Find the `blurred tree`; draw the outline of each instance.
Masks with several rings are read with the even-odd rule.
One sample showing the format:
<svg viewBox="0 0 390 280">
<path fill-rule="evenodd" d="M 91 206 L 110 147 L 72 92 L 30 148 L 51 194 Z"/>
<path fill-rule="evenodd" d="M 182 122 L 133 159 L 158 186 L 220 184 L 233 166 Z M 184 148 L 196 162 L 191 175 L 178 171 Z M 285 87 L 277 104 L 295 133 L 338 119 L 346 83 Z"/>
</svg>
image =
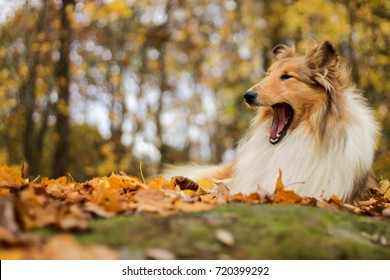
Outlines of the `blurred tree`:
<svg viewBox="0 0 390 280">
<path fill-rule="evenodd" d="M 274 45 L 282 43 L 293 44 L 301 52 L 315 41 L 332 40 L 351 64 L 353 80 L 365 93 L 373 104 L 383 125 L 383 132 L 375 168 L 379 175 L 390 176 L 390 119 L 389 115 L 390 69 L 390 26 L 390 1 L 380 0 L 361 1 L 330 0 L 295 1 L 215 0 L 184 1 L 172 0 L 47 0 L 25 1 L 0 27 L 0 162 L 19 164 L 24 157 L 28 163 L 32 177 L 38 174 L 60 176 L 69 171 L 77 178 L 85 179 L 91 176 L 106 174 L 116 170 L 137 174 L 142 161 L 145 174 L 155 174 L 167 163 L 190 161 L 203 161 L 218 162 L 231 158 L 233 149 L 254 114 L 243 106 L 242 95 L 247 89 L 262 78 L 273 59 L 270 51 Z"/>
<path fill-rule="evenodd" d="M 56 147 L 53 156 L 53 176 L 58 177 L 62 176 L 68 172 L 69 156 L 69 148 L 70 126 L 70 117 L 69 113 L 70 99 L 70 81 L 71 77 L 70 68 L 70 56 L 72 40 L 72 29 L 71 22 L 75 4 L 75 0 L 62 0 L 62 1 L 59 13 L 60 23 L 58 31 L 59 33 L 59 59 L 56 65 L 56 77 L 58 89 L 58 100 L 56 104 L 56 130 L 55 139 Z"/>
</svg>

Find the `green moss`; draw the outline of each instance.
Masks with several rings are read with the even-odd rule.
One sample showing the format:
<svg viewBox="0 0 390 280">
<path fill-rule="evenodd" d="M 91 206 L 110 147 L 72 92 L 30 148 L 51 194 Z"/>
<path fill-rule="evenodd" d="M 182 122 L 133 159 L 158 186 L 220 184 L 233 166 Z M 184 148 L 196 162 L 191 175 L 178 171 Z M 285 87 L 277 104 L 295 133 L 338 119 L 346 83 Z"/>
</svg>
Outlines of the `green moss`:
<svg viewBox="0 0 390 280">
<path fill-rule="evenodd" d="M 81 243 L 88 244 L 105 244 L 124 252 L 123 258 L 143 258 L 148 248 L 163 248 L 174 252 L 179 259 L 218 259 L 222 258 L 241 259 L 390 259 L 390 248 L 382 241 L 390 241 L 390 222 L 341 212 L 334 212 L 313 207 L 308 207 L 293 205 L 256 205 L 230 204 L 207 212 L 195 213 L 182 213 L 169 217 L 159 217 L 139 214 L 128 216 L 120 216 L 105 220 L 97 220 L 92 223 L 90 232 L 82 234 L 74 234 Z M 215 233 L 218 229 L 224 229 L 232 233 L 235 239 L 235 243 L 231 248 L 216 240 Z"/>
</svg>

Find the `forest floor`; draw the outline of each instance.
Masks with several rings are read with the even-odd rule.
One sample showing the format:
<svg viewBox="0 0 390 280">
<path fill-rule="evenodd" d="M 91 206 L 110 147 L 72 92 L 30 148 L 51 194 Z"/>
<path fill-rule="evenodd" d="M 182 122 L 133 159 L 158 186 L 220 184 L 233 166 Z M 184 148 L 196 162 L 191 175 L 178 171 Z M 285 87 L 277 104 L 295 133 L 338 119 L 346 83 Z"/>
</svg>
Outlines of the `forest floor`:
<svg viewBox="0 0 390 280">
<path fill-rule="evenodd" d="M 90 230 L 85 233 L 74 233 L 73 237 L 81 244 L 88 246 L 99 244 L 107 246 L 117 252 L 117 257 L 121 259 L 390 259 L 390 225 L 389 221 L 307 206 L 293 205 L 263 205 L 229 204 L 206 212 L 190 213 L 181 213 L 166 217 L 141 214 L 133 215 L 124 215 L 112 218 L 93 221 Z M 59 233 L 52 230 L 42 229 L 35 233 L 41 235 L 50 236 Z"/>
<path fill-rule="evenodd" d="M 20 171 L 0 165 L 0 259 L 390 259 L 390 213 L 389 180 L 382 181 L 376 189 L 371 189 L 369 199 L 362 201 L 356 201 L 350 204 L 341 202 L 336 196 L 326 199 L 303 198 L 284 188 L 281 172 L 276 184 L 275 193 L 264 196 L 258 193 L 230 195 L 225 186 L 206 180 L 195 182 L 180 176 L 169 181 L 162 178 L 155 178 L 147 184 L 140 179 L 124 174 L 113 174 L 109 177 L 97 177 L 83 183 L 78 183 L 65 177 L 56 179 L 40 178 L 30 181 L 20 176 Z"/>
</svg>

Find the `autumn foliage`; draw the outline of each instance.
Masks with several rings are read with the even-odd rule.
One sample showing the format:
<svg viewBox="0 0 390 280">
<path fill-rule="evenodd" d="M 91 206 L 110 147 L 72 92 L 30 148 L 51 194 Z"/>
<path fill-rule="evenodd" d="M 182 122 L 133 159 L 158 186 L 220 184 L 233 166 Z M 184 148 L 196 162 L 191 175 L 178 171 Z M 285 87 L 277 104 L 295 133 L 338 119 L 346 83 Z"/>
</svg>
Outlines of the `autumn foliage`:
<svg viewBox="0 0 390 280">
<path fill-rule="evenodd" d="M 277 180 L 275 192 L 270 195 L 261 191 L 249 194 L 230 194 L 228 189 L 221 183 L 216 183 L 207 179 L 202 179 L 196 183 L 185 177 L 177 177 L 167 180 L 161 177 L 155 178 L 147 183 L 136 177 L 121 173 L 113 173 L 108 177 L 96 177 L 82 183 L 74 182 L 71 177 L 61 177 L 56 179 L 38 178 L 32 181 L 22 178 L 23 170 L 0 165 L 0 229 L 1 259 L 18 258 L 72 258 L 63 252 L 59 256 L 54 244 L 67 244 L 70 251 L 79 252 L 76 258 L 115 258 L 115 252 L 108 248 L 91 247 L 86 250 L 82 248 L 68 236 L 58 236 L 48 240 L 44 240 L 30 233 L 33 228 L 49 227 L 64 231 L 87 231 L 90 223 L 95 218 L 108 218 L 119 215 L 148 214 L 166 216 L 181 212 L 188 212 L 207 211 L 224 204 L 231 203 L 270 204 L 298 204 L 340 211 L 345 211 L 362 215 L 390 217 L 390 185 L 388 180 L 383 180 L 378 188 L 369 190 L 370 198 L 364 201 L 356 201 L 351 204 L 343 203 L 335 196 L 328 200 L 301 197 L 292 191 L 285 188 L 282 181 L 282 170 Z M 105 251 L 105 257 L 99 253 Z"/>
</svg>

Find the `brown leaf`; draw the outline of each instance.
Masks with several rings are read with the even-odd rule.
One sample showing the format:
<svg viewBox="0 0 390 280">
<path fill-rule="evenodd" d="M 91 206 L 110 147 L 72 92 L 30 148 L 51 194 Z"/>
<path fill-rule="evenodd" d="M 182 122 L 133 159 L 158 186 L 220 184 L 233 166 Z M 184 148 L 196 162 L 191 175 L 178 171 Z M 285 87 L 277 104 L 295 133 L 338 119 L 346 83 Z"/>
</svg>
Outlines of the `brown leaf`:
<svg viewBox="0 0 390 280">
<path fill-rule="evenodd" d="M 194 212 L 207 211 L 212 209 L 215 208 L 216 205 L 206 203 L 197 201 L 198 202 L 188 203 L 182 201 L 178 201 L 174 204 L 174 208 L 179 211 L 190 212 Z"/>
<path fill-rule="evenodd" d="M 148 259 L 157 260 L 174 260 L 176 259 L 176 255 L 172 252 L 168 250 L 160 248 L 149 248 L 146 252 L 145 254 Z"/>
<path fill-rule="evenodd" d="M 134 197 L 137 202 L 144 203 L 149 203 L 149 202 L 153 203 L 157 201 L 161 201 L 166 197 L 164 193 L 160 191 L 149 189 L 141 189 L 136 193 L 135 197 Z"/>
<path fill-rule="evenodd" d="M 9 199 L 0 197 L 0 226 L 4 228 L 13 233 L 15 233 L 19 231 L 19 227 L 16 221 L 16 219 L 14 205 Z"/>
<path fill-rule="evenodd" d="M 248 194 L 236 193 L 236 194 L 228 196 L 228 202 L 232 202 L 249 203 L 259 203 L 260 201 L 260 197 L 258 193 L 252 193 Z"/>
<path fill-rule="evenodd" d="M 386 217 L 390 217 L 390 208 L 386 208 L 382 210 L 382 215 Z"/>
<path fill-rule="evenodd" d="M 61 217 L 61 218 L 58 222 L 59 227 L 64 230 L 77 230 L 86 231 L 89 227 L 89 219 L 81 218 L 77 216 L 68 215 Z"/>
<path fill-rule="evenodd" d="M 45 244 L 41 252 L 32 252 L 29 259 L 44 259 L 53 260 L 57 259 L 64 260 L 87 260 L 100 259 L 105 260 L 114 259 L 118 259 L 118 254 L 113 250 L 105 246 L 101 245 L 82 246 L 75 241 L 70 235 L 60 235 L 52 238 Z"/>
<path fill-rule="evenodd" d="M 91 202 L 86 202 L 84 205 L 84 210 L 92 213 L 99 217 L 108 218 L 113 217 L 115 214 L 112 212 L 107 211 L 103 208 L 102 207 Z"/>
<path fill-rule="evenodd" d="M 179 185 L 180 189 L 184 190 L 187 189 L 193 190 L 196 191 L 198 190 L 199 186 L 197 183 L 186 177 L 181 176 L 177 176 L 172 178 L 175 179 L 176 184 Z"/>
<path fill-rule="evenodd" d="M 342 202 L 337 196 L 331 196 L 331 198 L 327 200 L 324 199 L 320 200 L 317 201 L 316 206 L 323 209 L 326 209 L 334 211 L 350 211 L 351 207 L 346 207 Z"/>
<path fill-rule="evenodd" d="M 142 212 L 155 213 L 164 216 L 168 215 L 172 213 L 173 206 L 173 202 L 176 198 L 169 196 L 165 195 L 162 191 L 152 190 L 154 189 L 140 189 L 134 197 L 134 201 L 137 202 L 136 206 L 136 210 Z"/>
<path fill-rule="evenodd" d="M 232 233 L 226 230 L 220 229 L 218 229 L 215 233 L 215 237 L 218 241 L 227 246 L 230 247 L 234 246 L 235 242 L 235 241 L 234 237 Z"/>
<path fill-rule="evenodd" d="M 0 225 L 0 244 L 16 244 L 18 239 L 17 240 L 16 234 L 7 228 Z"/>
<path fill-rule="evenodd" d="M 370 197 L 372 198 L 369 198 L 369 200 L 363 201 L 357 201 L 356 204 L 358 206 L 370 206 L 376 204 L 378 200 L 374 198 Z"/>
</svg>

